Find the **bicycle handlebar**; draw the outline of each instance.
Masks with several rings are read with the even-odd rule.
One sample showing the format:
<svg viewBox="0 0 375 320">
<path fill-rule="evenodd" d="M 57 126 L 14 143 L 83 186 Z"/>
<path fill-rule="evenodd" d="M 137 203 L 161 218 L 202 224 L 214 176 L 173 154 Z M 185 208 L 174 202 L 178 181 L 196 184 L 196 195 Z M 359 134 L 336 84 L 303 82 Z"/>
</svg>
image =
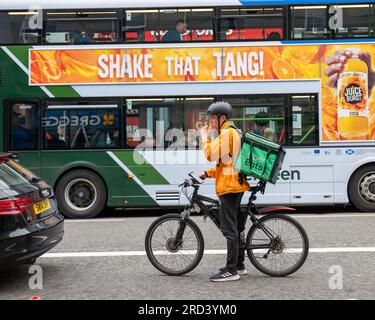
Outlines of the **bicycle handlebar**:
<svg viewBox="0 0 375 320">
<path fill-rule="evenodd" d="M 194 172 L 190 172 L 188 175 L 191 177 L 189 179 L 185 179 L 183 183 L 182 183 L 177 187 L 182 187 L 182 186 L 186 188 L 187 187 L 193 186 L 193 187 L 201 184 L 205 181 L 204 180 L 197 176 L 192 173 Z M 260 180 L 257 184 L 256 186 L 251 189 L 251 197 L 254 197 L 256 193 L 261 192 L 263 195 L 264 193 L 267 182 Z"/>
</svg>

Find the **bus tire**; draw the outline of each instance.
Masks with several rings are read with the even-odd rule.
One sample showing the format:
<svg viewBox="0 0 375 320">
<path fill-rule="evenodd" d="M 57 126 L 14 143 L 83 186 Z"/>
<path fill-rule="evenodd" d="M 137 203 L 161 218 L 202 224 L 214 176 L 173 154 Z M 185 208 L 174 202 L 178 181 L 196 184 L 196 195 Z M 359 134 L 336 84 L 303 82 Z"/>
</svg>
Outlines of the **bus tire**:
<svg viewBox="0 0 375 320">
<path fill-rule="evenodd" d="M 70 171 L 61 178 L 56 187 L 56 195 L 60 211 L 67 217 L 75 219 L 86 219 L 93 218 L 99 214 L 104 208 L 106 204 L 107 192 L 104 183 L 100 177 L 92 171 L 82 169 L 78 170 Z"/>
<path fill-rule="evenodd" d="M 360 168 L 353 174 L 349 181 L 348 188 L 348 192 L 349 198 L 352 204 L 359 210 L 363 212 L 375 211 L 375 164 L 371 164 Z"/>
</svg>

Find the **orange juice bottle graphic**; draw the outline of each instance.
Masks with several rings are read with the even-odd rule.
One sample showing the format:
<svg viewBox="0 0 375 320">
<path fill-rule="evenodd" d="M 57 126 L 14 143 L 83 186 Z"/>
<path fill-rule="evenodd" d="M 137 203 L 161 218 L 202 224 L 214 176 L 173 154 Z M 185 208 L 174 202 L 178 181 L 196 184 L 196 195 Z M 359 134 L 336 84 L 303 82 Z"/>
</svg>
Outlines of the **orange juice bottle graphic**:
<svg viewBox="0 0 375 320">
<path fill-rule="evenodd" d="M 352 56 L 346 63 L 343 71 L 338 80 L 338 131 L 340 140 L 367 140 L 369 125 L 368 112 L 368 69 L 367 64 L 358 58 L 359 49 L 346 49 L 352 52 Z"/>
</svg>

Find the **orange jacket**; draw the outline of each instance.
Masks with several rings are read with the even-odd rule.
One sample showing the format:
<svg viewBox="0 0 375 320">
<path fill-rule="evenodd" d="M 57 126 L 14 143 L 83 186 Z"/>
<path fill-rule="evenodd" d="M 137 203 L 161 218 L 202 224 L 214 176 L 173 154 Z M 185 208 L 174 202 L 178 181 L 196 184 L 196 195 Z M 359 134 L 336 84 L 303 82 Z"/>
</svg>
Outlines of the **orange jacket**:
<svg viewBox="0 0 375 320">
<path fill-rule="evenodd" d="M 216 192 L 218 196 L 230 193 L 238 193 L 246 191 L 251 188 L 245 178 L 241 185 L 238 178 L 238 173 L 234 167 L 232 157 L 237 157 L 241 147 L 241 139 L 239 133 L 233 128 L 223 129 L 231 125 L 231 124 L 228 120 L 222 124 L 220 134 L 217 138 L 211 141 L 210 139 L 203 141 L 203 149 L 206 159 L 211 162 L 219 161 L 219 164 L 212 168 L 208 169 L 205 173 L 208 178 L 216 178 Z"/>
</svg>

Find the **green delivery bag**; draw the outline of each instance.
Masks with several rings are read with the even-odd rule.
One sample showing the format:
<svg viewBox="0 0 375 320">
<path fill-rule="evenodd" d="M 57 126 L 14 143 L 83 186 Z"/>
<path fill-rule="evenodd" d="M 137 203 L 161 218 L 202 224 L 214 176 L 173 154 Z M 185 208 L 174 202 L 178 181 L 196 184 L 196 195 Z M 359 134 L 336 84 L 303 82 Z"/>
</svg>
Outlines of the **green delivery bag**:
<svg viewBox="0 0 375 320">
<path fill-rule="evenodd" d="M 235 160 L 235 168 L 241 173 L 267 182 L 276 183 L 285 156 L 285 152 L 282 146 L 271 141 L 261 136 L 248 132 L 242 133 L 241 146 L 241 150 L 238 156 Z"/>
</svg>

